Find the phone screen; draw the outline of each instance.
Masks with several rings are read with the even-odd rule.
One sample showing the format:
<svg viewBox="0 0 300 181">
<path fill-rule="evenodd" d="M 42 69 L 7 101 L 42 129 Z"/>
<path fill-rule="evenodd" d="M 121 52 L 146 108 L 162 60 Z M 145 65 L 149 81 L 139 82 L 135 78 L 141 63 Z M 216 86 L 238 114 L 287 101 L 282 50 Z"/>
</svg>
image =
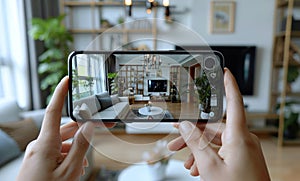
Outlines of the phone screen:
<svg viewBox="0 0 300 181">
<path fill-rule="evenodd" d="M 223 112 L 223 96 L 224 92 L 223 73 L 223 57 L 219 52 L 211 51 L 119 51 L 110 52 L 104 51 L 93 52 L 75 51 L 69 55 L 69 112 L 72 119 L 76 121 L 128 122 L 176 122 L 181 120 L 200 121 L 216 121 L 222 118 Z"/>
</svg>

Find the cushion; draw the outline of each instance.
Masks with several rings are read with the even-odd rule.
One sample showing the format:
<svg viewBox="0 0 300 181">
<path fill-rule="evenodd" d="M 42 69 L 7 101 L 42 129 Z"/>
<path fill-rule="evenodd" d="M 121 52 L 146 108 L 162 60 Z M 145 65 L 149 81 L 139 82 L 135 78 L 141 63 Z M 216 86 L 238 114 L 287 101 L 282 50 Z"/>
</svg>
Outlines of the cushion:
<svg viewBox="0 0 300 181">
<path fill-rule="evenodd" d="M 84 103 L 80 106 L 79 112 L 79 116 L 83 119 L 90 119 L 92 116 L 92 114 L 88 106 Z"/>
<path fill-rule="evenodd" d="M 84 103 L 88 106 L 92 114 L 92 115 L 99 111 L 100 110 L 101 110 L 100 104 L 99 103 L 96 97 L 94 96 L 96 95 L 92 95 L 92 96 L 85 97 L 79 100 L 77 100 L 73 102 L 73 106 L 76 107 L 77 105 L 81 106 Z"/>
<path fill-rule="evenodd" d="M 80 107 L 78 104 L 73 110 L 73 116 L 77 119 L 81 118 L 79 116 Z"/>
<path fill-rule="evenodd" d="M 114 105 L 119 102 L 120 102 L 120 101 L 117 94 L 109 96 L 111 97 L 112 104 Z"/>
<path fill-rule="evenodd" d="M 0 123 L 2 122 L 15 121 L 19 121 L 20 119 L 19 114 L 21 110 L 16 101 L 14 100 L 8 100 L 4 99 L 0 101 L 1 108 L 0 109 L 0 119 Z M 6 119 L 3 119 L 4 118 Z"/>
<path fill-rule="evenodd" d="M 102 98 L 98 98 L 99 101 L 101 105 L 101 109 L 103 110 L 112 106 L 112 101 L 110 97 L 104 97 Z"/>
<path fill-rule="evenodd" d="M 13 139 L 3 131 L 0 128 L 0 163 L 0 167 L 8 162 L 13 159 L 21 155 L 21 152 L 18 146 L 18 145 L 14 139 Z"/>
<path fill-rule="evenodd" d="M 25 150 L 28 143 L 37 138 L 38 134 L 39 134 L 39 130 L 34 122 L 31 118 L 28 118 L 20 121 L 1 123 L 0 125 L 0 129 L 1 129 L 5 132 L 12 138 L 15 140 L 19 147 L 21 151 L 24 151 Z"/>
</svg>

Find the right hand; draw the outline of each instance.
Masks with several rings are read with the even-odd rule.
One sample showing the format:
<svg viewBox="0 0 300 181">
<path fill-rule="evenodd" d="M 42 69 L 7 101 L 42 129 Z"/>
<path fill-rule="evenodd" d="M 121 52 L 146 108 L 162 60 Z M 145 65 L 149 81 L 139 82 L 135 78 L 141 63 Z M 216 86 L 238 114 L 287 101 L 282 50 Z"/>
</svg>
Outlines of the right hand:
<svg viewBox="0 0 300 181">
<path fill-rule="evenodd" d="M 227 103 L 227 118 L 224 130 L 223 132 L 219 132 L 212 142 L 220 146 L 217 148 L 212 147 L 208 140 L 207 135 L 193 123 L 186 121 L 180 123 L 178 127 L 181 137 L 178 138 L 169 143 L 169 149 L 173 151 L 177 151 L 187 146 L 192 152 L 190 156 L 185 163 L 185 167 L 191 170 L 191 175 L 200 175 L 203 180 L 213 181 L 224 180 L 236 181 L 243 180 L 255 181 L 258 180 L 270 180 L 268 171 L 258 138 L 247 129 L 243 100 L 238 88 L 237 84 L 233 76 L 229 70 L 225 69 L 224 80 Z"/>
</svg>

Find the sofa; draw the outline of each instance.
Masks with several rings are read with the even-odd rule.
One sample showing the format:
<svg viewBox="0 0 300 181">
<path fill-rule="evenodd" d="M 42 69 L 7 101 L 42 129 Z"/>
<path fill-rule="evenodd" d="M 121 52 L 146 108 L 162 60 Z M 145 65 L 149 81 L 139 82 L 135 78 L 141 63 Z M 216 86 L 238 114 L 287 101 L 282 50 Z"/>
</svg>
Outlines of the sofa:
<svg viewBox="0 0 300 181">
<path fill-rule="evenodd" d="M 73 114 L 76 119 L 99 119 L 97 120 L 104 119 L 125 119 L 130 109 L 129 105 L 129 101 L 128 97 L 120 97 L 117 95 L 109 95 L 108 92 L 103 92 L 101 93 L 82 98 L 73 102 Z"/>
<path fill-rule="evenodd" d="M 0 168 L 0 181 L 10 181 L 15 180 L 18 173 L 24 156 L 24 152 L 28 143 L 33 140 L 38 136 L 42 123 L 45 111 L 44 109 L 32 111 L 22 111 L 15 100 L 1 100 L 0 103 Z M 92 171 L 93 167 L 93 158 L 91 148 L 88 152 L 87 157 L 89 161 L 89 166 L 86 170 L 86 174 L 80 180 L 87 180 Z M 72 120 L 67 116 L 61 118 L 61 124 L 64 124 Z"/>
</svg>

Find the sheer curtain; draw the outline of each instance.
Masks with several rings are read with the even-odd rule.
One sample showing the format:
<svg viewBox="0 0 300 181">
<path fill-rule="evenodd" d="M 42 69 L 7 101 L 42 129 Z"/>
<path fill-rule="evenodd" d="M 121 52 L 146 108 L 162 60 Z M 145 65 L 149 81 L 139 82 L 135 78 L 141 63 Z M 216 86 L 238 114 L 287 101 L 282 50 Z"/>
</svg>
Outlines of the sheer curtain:
<svg viewBox="0 0 300 181">
<path fill-rule="evenodd" d="M 106 87 L 105 82 L 106 82 L 105 69 L 105 62 L 103 56 L 99 55 L 100 56 L 92 57 L 91 66 L 93 69 L 92 71 L 94 75 L 92 75 L 94 78 L 95 83 L 94 86 L 94 90 L 96 90 L 96 93 L 100 93 L 106 91 Z"/>
<path fill-rule="evenodd" d="M 29 70 L 27 56 L 27 49 L 26 38 L 24 4 L 23 0 L 1 0 L 0 3 L 0 88 L 0 99 L 9 98 L 15 99 L 18 103 L 21 108 L 25 109 L 29 109 L 31 104 L 30 91 Z"/>
</svg>

